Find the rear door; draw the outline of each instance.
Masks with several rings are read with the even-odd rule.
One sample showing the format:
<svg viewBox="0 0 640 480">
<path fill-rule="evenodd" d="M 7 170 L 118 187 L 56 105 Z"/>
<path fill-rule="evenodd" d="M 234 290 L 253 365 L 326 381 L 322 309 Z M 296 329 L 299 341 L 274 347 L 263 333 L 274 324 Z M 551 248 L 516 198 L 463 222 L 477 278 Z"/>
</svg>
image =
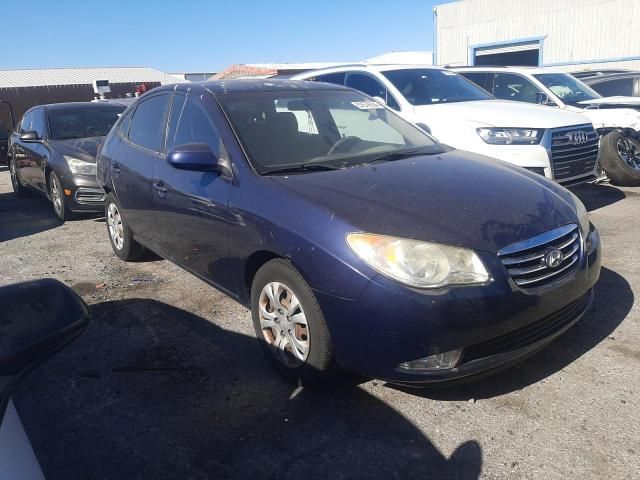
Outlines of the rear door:
<svg viewBox="0 0 640 480">
<path fill-rule="evenodd" d="M 231 177 L 217 173 L 183 170 L 177 169 L 168 163 L 164 154 L 158 161 L 154 171 L 153 206 L 156 213 L 157 228 L 161 238 L 161 245 L 158 252 L 176 263 L 219 286 L 223 286 L 227 283 L 224 278 L 225 269 L 221 265 L 228 256 L 228 214 L 227 207 L 231 191 Z M 212 114 L 218 108 L 212 95 L 203 91 L 190 92 L 177 92 L 174 97 L 167 129 L 166 142 L 166 153 L 183 145 L 196 143 L 207 144 L 213 153 L 228 164 L 228 156 Z"/>
<path fill-rule="evenodd" d="M 170 96 L 170 92 L 161 92 L 140 100 L 128 124 L 128 130 L 118 132 L 122 142 L 113 156 L 110 165 L 113 187 L 122 210 L 122 214 L 138 241 L 152 249 L 157 247 L 159 237 L 156 231 L 155 219 L 152 202 L 152 186 L 154 166 L 158 159 L 163 142 L 163 133 Z"/>
</svg>

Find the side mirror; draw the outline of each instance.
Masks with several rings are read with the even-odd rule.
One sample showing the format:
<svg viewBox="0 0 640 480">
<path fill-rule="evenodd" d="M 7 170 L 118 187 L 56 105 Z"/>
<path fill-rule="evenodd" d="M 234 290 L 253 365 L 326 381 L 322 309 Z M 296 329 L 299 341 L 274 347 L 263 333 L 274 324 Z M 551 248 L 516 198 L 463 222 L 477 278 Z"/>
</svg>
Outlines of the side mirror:
<svg viewBox="0 0 640 480">
<path fill-rule="evenodd" d="M 59 281 L 52 279 L 43 279 L 0 287 L 0 365 L 0 422 L 3 416 L 13 384 L 24 374 L 41 363 L 80 334 L 87 325 L 89 317 L 89 309 L 82 299 L 72 290 Z"/>
<path fill-rule="evenodd" d="M 554 105 L 554 102 L 550 100 L 550 99 L 546 93 L 542 92 L 537 92 L 536 97 L 536 103 L 540 104 L 541 105 Z"/>
<path fill-rule="evenodd" d="M 387 104 L 387 102 L 382 97 L 378 96 L 373 96 L 372 98 L 377 102 L 382 105 L 386 106 Z"/>
<path fill-rule="evenodd" d="M 167 158 L 168 163 L 177 169 L 196 171 L 211 172 L 221 173 L 221 168 L 218 162 L 219 158 L 212 152 L 208 145 L 199 143 L 187 144 L 178 146 L 169 151 Z"/>
<path fill-rule="evenodd" d="M 19 136 L 19 140 L 26 143 L 34 143 L 39 142 L 42 140 L 41 139 L 37 133 L 37 132 L 33 131 L 29 131 L 24 133 Z"/>
</svg>

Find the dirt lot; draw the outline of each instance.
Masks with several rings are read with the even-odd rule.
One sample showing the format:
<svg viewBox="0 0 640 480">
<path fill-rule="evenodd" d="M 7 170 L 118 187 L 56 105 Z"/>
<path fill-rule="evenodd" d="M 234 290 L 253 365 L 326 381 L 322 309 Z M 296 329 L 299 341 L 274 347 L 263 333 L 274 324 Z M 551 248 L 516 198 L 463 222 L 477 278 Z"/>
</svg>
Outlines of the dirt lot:
<svg viewBox="0 0 640 480">
<path fill-rule="evenodd" d="M 0 170 L 0 285 L 50 275 L 74 287 L 91 306 L 93 318 L 88 330 L 66 350 L 33 373 L 19 386 L 14 399 L 47 479 L 175 479 L 236 478 L 259 479 L 365 478 L 544 479 L 631 479 L 640 478 L 640 308 L 634 292 L 640 292 L 640 216 L 640 189 L 619 189 L 608 185 L 586 186 L 575 190 L 591 211 L 591 218 L 600 230 L 604 247 L 603 269 L 592 311 L 565 335 L 542 352 L 514 369 L 479 382 L 445 390 L 402 390 L 378 381 L 349 382 L 321 392 L 301 391 L 277 377 L 264 362 L 253 335 L 249 312 L 187 273 L 163 260 L 125 265 L 111 253 L 103 219 L 92 216 L 62 224 L 55 220 L 48 202 L 38 198 L 19 200 L 11 193 L 8 171 Z"/>
</svg>

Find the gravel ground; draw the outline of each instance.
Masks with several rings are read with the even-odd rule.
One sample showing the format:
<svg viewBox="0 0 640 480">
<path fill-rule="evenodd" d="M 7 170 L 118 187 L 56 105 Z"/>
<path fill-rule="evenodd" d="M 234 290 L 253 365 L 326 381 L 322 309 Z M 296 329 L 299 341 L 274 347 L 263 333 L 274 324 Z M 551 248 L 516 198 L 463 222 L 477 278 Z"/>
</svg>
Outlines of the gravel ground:
<svg viewBox="0 0 640 480">
<path fill-rule="evenodd" d="M 92 320 L 86 332 L 65 350 L 25 378 L 13 397 L 47 479 L 179 479 L 232 478 L 263 479 L 361 478 L 546 479 L 633 479 L 640 477 L 640 308 L 633 292 L 640 292 L 640 264 L 636 254 L 640 239 L 640 189 L 620 189 L 607 185 L 588 185 L 575 190 L 588 207 L 604 241 L 603 269 L 592 311 L 560 339 L 520 366 L 475 383 L 441 390 L 402 390 L 379 381 L 350 378 L 326 391 L 303 391 L 281 380 L 267 366 L 254 339 L 249 312 L 194 277 L 164 260 L 125 264 L 112 255 L 103 219 L 91 216 L 60 224 L 43 198 L 17 199 L 11 192 L 8 171 L 0 169 L 0 285 L 48 276 L 57 278 L 76 289 L 91 306 Z"/>
</svg>

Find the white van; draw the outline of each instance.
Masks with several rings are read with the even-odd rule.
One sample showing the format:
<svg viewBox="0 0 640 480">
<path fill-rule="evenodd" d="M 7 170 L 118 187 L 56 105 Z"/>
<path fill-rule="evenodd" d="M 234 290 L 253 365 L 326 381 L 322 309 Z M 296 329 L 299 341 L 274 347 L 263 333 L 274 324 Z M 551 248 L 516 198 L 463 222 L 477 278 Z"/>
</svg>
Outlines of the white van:
<svg viewBox="0 0 640 480">
<path fill-rule="evenodd" d="M 480 67 L 464 67 L 452 69 L 491 93 L 497 98 L 555 107 L 555 110 L 583 113 L 590 119 L 601 138 L 601 149 L 600 164 L 614 184 L 623 185 L 640 185 L 640 97 L 603 97 L 577 78 L 565 72 L 556 69 L 540 67 Z"/>
<path fill-rule="evenodd" d="M 599 149 L 598 136 L 590 120 L 582 114 L 515 102 L 498 100 L 465 78 L 449 70 L 435 67 L 410 65 L 403 66 L 361 64 L 313 71 L 297 75 L 293 79 L 319 81 L 344 85 L 359 90 L 384 103 L 403 117 L 429 132 L 441 142 L 450 146 L 503 160 L 543 175 L 565 185 L 595 180 Z"/>
</svg>

